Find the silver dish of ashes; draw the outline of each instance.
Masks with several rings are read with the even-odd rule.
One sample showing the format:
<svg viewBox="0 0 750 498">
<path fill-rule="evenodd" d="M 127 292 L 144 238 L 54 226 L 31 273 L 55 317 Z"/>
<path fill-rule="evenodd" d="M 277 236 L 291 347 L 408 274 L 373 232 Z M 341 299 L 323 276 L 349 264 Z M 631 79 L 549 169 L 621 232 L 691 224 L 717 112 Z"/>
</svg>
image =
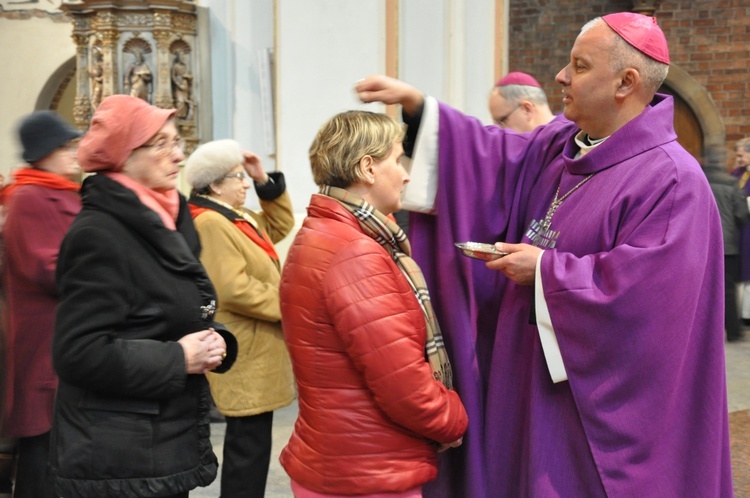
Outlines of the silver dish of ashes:
<svg viewBox="0 0 750 498">
<path fill-rule="evenodd" d="M 508 254 L 507 252 L 501 252 L 496 249 L 493 244 L 474 242 L 470 241 L 466 242 L 455 243 L 455 246 L 460 249 L 463 254 L 471 258 L 487 261 L 498 259 Z"/>
</svg>

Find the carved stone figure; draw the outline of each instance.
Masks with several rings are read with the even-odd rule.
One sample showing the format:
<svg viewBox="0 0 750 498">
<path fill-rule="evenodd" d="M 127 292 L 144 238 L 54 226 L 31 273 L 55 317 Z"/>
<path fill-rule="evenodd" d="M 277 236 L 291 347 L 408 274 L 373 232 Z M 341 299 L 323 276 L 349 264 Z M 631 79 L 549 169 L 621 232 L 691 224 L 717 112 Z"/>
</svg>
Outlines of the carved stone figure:
<svg viewBox="0 0 750 498">
<path fill-rule="evenodd" d="M 103 81 L 104 77 L 103 58 L 100 47 L 94 47 L 92 51 L 92 59 L 89 70 L 90 86 L 90 99 L 92 107 L 95 111 L 102 99 L 103 93 Z"/>
<path fill-rule="evenodd" d="M 143 51 L 138 48 L 133 48 L 133 53 L 135 60 L 130 66 L 125 76 L 124 85 L 125 92 L 135 97 L 140 98 L 150 103 L 152 90 L 152 73 L 148 65 L 144 59 Z"/>
<path fill-rule="evenodd" d="M 180 119 L 187 120 L 192 116 L 194 104 L 192 97 L 192 83 L 193 77 L 183 59 L 183 51 L 176 51 L 171 73 L 172 89 L 172 93 L 174 105 L 177 110 L 176 116 Z"/>
</svg>

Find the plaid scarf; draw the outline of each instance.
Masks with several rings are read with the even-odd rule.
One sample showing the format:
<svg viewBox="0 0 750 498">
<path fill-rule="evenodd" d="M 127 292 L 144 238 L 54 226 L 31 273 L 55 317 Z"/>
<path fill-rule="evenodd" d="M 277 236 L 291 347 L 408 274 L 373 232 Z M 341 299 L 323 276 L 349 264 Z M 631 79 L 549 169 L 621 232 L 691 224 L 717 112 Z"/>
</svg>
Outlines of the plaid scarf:
<svg viewBox="0 0 750 498">
<path fill-rule="evenodd" d="M 411 248 L 405 233 L 399 226 L 360 197 L 344 189 L 325 185 L 320 188 L 320 194 L 333 198 L 356 217 L 363 231 L 381 245 L 389 254 L 407 280 L 422 309 L 426 325 L 426 340 L 425 349 L 426 357 L 432 369 L 434 378 L 442 382 L 448 389 L 452 389 L 452 372 L 441 332 L 432 306 L 424 277 L 418 265 L 411 257 Z"/>
</svg>

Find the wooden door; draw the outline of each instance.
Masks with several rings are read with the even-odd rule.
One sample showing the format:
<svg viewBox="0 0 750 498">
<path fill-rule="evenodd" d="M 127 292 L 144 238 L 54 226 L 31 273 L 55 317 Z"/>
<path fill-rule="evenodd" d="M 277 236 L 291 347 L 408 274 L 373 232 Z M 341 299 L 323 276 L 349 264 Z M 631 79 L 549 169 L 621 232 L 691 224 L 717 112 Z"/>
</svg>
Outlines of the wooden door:
<svg viewBox="0 0 750 498">
<path fill-rule="evenodd" d="M 703 152 L 703 132 L 697 118 L 691 109 L 682 98 L 666 85 L 662 85 L 658 92 L 673 95 L 675 106 L 674 127 L 677 134 L 679 143 L 701 163 Z"/>
</svg>

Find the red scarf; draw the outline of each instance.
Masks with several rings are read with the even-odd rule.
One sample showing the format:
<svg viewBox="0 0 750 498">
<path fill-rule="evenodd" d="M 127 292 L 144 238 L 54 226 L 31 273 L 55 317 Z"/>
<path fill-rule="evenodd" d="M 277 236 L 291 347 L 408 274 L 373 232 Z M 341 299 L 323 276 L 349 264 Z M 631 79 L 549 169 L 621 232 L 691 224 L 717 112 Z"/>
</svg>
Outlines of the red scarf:
<svg viewBox="0 0 750 498">
<path fill-rule="evenodd" d="M 80 185 L 59 175 L 35 168 L 27 167 L 14 171 L 13 176 L 14 181 L 0 191 L 0 205 L 6 205 L 12 194 L 18 187 L 26 185 L 34 185 L 41 186 L 58 190 L 67 190 L 77 192 L 80 190 Z"/>
<path fill-rule="evenodd" d="M 267 253 L 269 257 L 275 261 L 279 262 L 279 257 L 269 236 L 264 230 L 257 230 L 248 222 L 241 218 L 237 219 L 231 220 L 234 225 L 257 245 Z M 189 208 L 193 219 L 197 218 L 197 216 L 204 212 L 213 210 L 209 208 L 199 206 L 189 203 Z"/>
</svg>

